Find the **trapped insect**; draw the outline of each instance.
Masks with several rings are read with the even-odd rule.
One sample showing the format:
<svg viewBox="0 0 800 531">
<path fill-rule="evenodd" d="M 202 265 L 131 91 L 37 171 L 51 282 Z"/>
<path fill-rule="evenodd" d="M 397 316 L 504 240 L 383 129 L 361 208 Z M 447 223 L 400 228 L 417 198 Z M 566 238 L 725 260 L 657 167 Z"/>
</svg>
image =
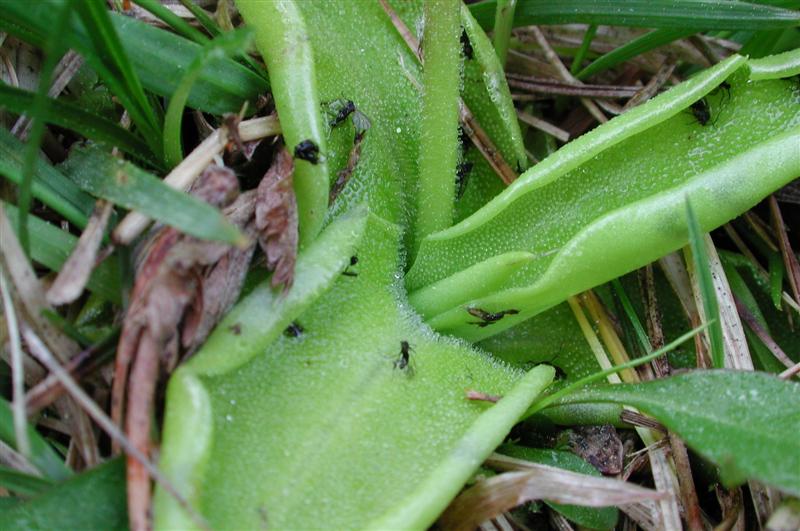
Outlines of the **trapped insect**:
<svg viewBox="0 0 800 531">
<path fill-rule="evenodd" d="M 407 340 L 401 340 L 400 356 L 394 361 L 394 368 L 405 372 L 409 376 L 413 376 L 414 372 L 414 369 L 411 357 L 411 353 L 413 349 Z"/>
<path fill-rule="evenodd" d="M 467 312 L 471 315 L 481 320 L 468 323 L 481 327 L 485 327 L 495 323 L 501 319 L 506 315 L 512 315 L 520 313 L 515 309 L 504 310 L 494 313 L 475 307 L 467 308 Z"/>
<path fill-rule="evenodd" d="M 294 149 L 294 157 L 304 160 L 316 165 L 319 161 L 319 148 L 316 143 L 309 139 L 306 139 L 297 144 Z"/>
<path fill-rule="evenodd" d="M 351 267 L 357 265 L 359 260 L 357 256 L 354 255 L 350 257 L 350 260 L 349 265 L 342 273 L 342 275 L 350 277 L 357 277 L 359 273 L 348 270 Z"/>
</svg>

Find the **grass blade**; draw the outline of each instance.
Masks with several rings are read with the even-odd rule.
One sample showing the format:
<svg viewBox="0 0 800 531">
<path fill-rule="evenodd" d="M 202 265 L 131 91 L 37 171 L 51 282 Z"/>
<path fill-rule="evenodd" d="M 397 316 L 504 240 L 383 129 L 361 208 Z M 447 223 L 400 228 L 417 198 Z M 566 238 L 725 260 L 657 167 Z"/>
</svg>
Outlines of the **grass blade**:
<svg viewBox="0 0 800 531">
<path fill-rule="evenodd" d="M 784 9 L 745 2 L 724 0 L 564 0 L 557 2 L 546 0 L 520 0 L 514 18 L 514 27 L 538 24 L 560 24 L 583 23 L 588 24 L 683 29 L 692 28 L 698 30 L 774 29 L 795 26 L 800 22 L 800 13 Z M 469 6 L 473 14 L 486 31 L 492 28 L 497 0 L 489 0 Z"/>
<path fill-rule="evenodd" d="M 20 496 L 30 497 L 38 494 L 52 486 L 52 482 L 37 476 L 24 473 L 4 466 L 0 466 L 0 486 L 15 493 Z"/>
<path fill-rule="evenodd" d="M 152 0 L 135 0 L 136 4 L 148 11 L 169 26 L 177 33 L 187 39 L 204 46 L 208 41 L 208 37 L 203 34 L 181 18 L 165 7 L 160 2 Z"/>
<path fill-rule="evenodd" d="M 245 29 L 244 30 L 225 33 L 207 43 L 189 67 L 171 96 L 164 123 L 163 142 L 164 154 L 169 167 L 174 167 L 184 158 L 181 143 L 181 127 L 184 108 L 192 87 L 200 76 L 204 68 L 213 60 L 227 57 L 244 51 L 252 39 L 252 31 Z"/>
<path fill-rule="evenodd" d="M 41 117 L 45 122 L 57 125 L 74 131 L 92 140 L 117 147 L 130 155 L 151 163 L 156 163 L 146 143 L 129 131 L 106 119 L 59 99 L 49 99 L 48 108 Z M 0 85 L 0 98 L 7 110 L 21 114 L 34 107 L 36 94 L 7 85 Z"/>
<path fill-rule="evenodd" d="M 94 207 L 94 200 L 82 191 L 72 182 L 57 170 L 42 160 L 37 160 L 34 169 L 31 186 L 31 190 L 34 197 L 63 216 L 79 228 L 84 228 Z M 0 129 L 0 174 L 19 186 L 22 182 L 24 144 L 2 127 Z"/>
<path fill-rule="evenodd" d="M 66 164 L 70 178 L 83 189 L 92 194 L 129 209 L 137 210 L 150 217 L 172 226 L 186 233 L 202 239 L 222 241 L 233 244 L 243 244 L 247 238 L 225 218 L 219 210 L 195 198 L 167 186 L 161 180 L 131 163 L 121 161 L 97 149 L 76 149 Z"/>
<path fill-rule="evenodd" d="M 599 72 L 606 70 L 644 53 L 688 36 L 693 35 L 694 31 L 683 29 L 658 29 L 647 33 L 614 50 L 599 57 L 576 74 L 577 79 L 585 79 Z"/>
<path fill-rule="evenodd" d="M 156 155 L 161 158 L 161 147 L 158 141 L 161 129 L 161 125 L 145 93 L 139 78 L 128 59 L 127 54 L 111 21 L 105 5 L 99 0 L 83 0 L 76 3 L 75 8 L 85 27 L 92 49 L 82 53 L 88 62 L 102 62 L 104 68 L 98 72 L 113 93 L 118 97 L 143 136 L 148 142 Z"/>
<path fill-rule="evenodd" d="M 702 230 L 688 198 L 686 198 L 686 212 L 692 258 L 694 267 L 698 282 L 703 304 L 704 321 L 711 323 L 708 331 L 712 361 L 715 368 L 724 368 L 724 346 L 722 329 L 720 319 L 718 302 L 712 279 Z"/>
</svg>

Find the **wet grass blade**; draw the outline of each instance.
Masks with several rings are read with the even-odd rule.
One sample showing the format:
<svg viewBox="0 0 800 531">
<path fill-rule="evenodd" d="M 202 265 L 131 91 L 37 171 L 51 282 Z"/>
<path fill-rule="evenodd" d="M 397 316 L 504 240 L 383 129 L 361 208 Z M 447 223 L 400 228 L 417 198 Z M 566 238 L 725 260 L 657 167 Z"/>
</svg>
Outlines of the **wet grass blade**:
<svg viewBox="0 0 800 531">
<path fill-rule="evenodd" d="M 30 497 L 38 494 L 52 486 L 52 482 L 37 476 L 24 473 L 4 466 L 0 466 L 0 486 L 21 496 Z"/>
<path fill-rule="evenodd" d="M 190 235 L 203 239 L 216 240 L 238 245 L 246 242 L 246 237 L 227 220 L 219 210 L 187 194 L 169 187 L 156 177 L 131 163 L 121 161 L 97 149 L 76 149 L 67 163 L 69 177 L 83 190 L 131 210 L 136 210 L 152 218 L 174 227 Z"/>
<path fill-rule="evenodd" d="M 42 115 L 45 122 L 57 125 L 74 131 L 94 141 L 117 147 L 126 153 L 144 161 L 156 163 L 148 146 L 140 138 L 113 122 L 59 99 L 49 99 L 46 111 Z M 36 94 L 7 85 L 0 85 L 0 97 L 6 109 L 21 114 L 33 108 Z"/>
<path fill-rule="evenodd" d="M 705 240 L 697 218 L 691 206 L 690 199 L 686 198 L 686 213 L 690 244 L 693 263 L 702 299 L 705 322 L 711 322 L 708 333 L 712 360 L 714 368 L 724 368 L 724 347 L 723 336 L 719 313 L 719 306 L 711 275 L 708 256 L 706 251 Z"/>
<path fill-rule="evenodd" d="M 514 19 L 514 27 L 538 24 L 572 24 L 577 23 L 640 27 L 709 30 L 774 29 L 800 25 L 800 14 L 790 10 L 738 1 L 720 0 L 621 0 L 607 1 L 563 0 L 559 2 L 544 0 L 519 0 Z M 470 10 L 486 31 L 492 28 L 497 0 L 490 0 L 471 5 Z"/>
</svg>

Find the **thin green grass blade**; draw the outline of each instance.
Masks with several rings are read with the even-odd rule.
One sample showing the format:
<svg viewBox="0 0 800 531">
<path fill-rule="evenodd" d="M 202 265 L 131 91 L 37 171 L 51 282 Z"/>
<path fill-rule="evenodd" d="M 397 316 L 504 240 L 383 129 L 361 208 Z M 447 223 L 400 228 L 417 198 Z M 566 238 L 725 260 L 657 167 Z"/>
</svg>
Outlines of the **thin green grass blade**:
<svg viewBox="0 0 800 531">
<path fill-rule="evenodd" d="M 719 314 L 719 306 L 711 274 L 706 247 L 705 239 L 703 233 L 688 197 L 685 202 L 687 224 L 693 264 L 701 296 L 705 321 L 711 323 L 709 330 L 710 353 L 714 368 L 724 368 L 724 346 L 722 329 Z"/>
<path fill-rule="evenodd" d="M 209 39 L 206 35 L 196 29 L 187 22 L 162 5 L 160 2 L 153 0 L 134 0 L 134 2 L 158 18 L 170 27 L 177 33 L 187 39 L 201 45 L 205 45 Z"/>
<path fill-rule="evenodd" d="M 505 65 L 508 51 L 510 37 L 513 26 L 514 17 L 517 0 L 496 0 L 496 10 L 493 35 L 493 43 L 501 65 Z"/>
<path fill-rule="evenodd" d="M 224 33 L 207 43 L 186 71 L 171 98 L 164 121 L 163 142 L 163 151 L 168 167 L 175 167 L 183 158 L 183 152 L 181 142 L 181 128 L 185 105 L 192 87 L 196 82 L 204 69 L 211 61 L 228 57 L 245 51 L 252 39 L 253 34 L 249 29 L 245 29 Z"/>
<path fill-rule="evenodd" d="M 35 216 L 31 215 L 29 219 L 29 228 L 31 245 L 30 250 L 30 258 L 53 271 L 59 271 L 77 245 L 78 238 L 64 230 Z M 121 283 L 118 264 L 114 259 L 107 259 L 97 266 L 88 281 L 87 288 L 91 291 L 116 304 L 121 303 Z M 17 208 L 7 203 L 0 203 L 8 211 L 9 219 L 13 229 L 18 233 L 18 225 L 14 216 L 17 212 Z"/>
<path fill-rule="evenodd" d="M 101 60 L 104 68 L 97 71 L 112 92 L 120 99 L 135 125 L 139 128 L 140 132 L 158 158 L 162 159 L 162 150 L 159 142 L 161 125 L 145 93 L 140 80 L 134 69 L 111 21 L 106 7 L 101 0 L 82 0 L 75 3 L 75 9 L 84 25 L 92 50 L 86 50 L 83 55 L 91 64 Z"/>
<path fill-rule="evenodd" d="M 42 160 L 36 160 L 31 186 L 31 190 L 34 197 L 63 216 L 69 221 L 81 229 L 85 227 L 94 206 L 93 199 L 57 170 Z M 4 128 L 0 128 L 0 174 L 16 185 L 20 186 L 23 180 L 23 154 L 25 145 Z"/>
<path fill-rule="evenodd" d="M 581 66 L 589 50 L 597 31 L 597 25 L 591 23 L 585 33 L 580 47 L 577 51 L 574 57 L 569 71 L 574 75 L 577 75 L 581 68 Z"/>
<path fill-rule="evenodd" d="M 740 1 L 718 0 L 564 0 L 557 2 L 546 0 L 519 0 L 514 21 L 515 27 L 537 24 L 569 24 L 573 23 L 660 28 L 707 30 L 774 29 L 800 25 L 800 14 L 790 10 Z M 485 29 L 492 29 L 497 0 L 489 0 L 469 6 L 474 16 Z"/>
<path fill-rule="evenodd" d="M 658 29 L 647 33 L 614 50 L 599 57 L 576 74 L 577 79 L 585 79 L 595 74 L 613 67 L 637 56 L 662 46 L 691 35 L 696 32 L 680 29 Z"/>
<path fill-rule="evenodd" d="M 620 280 L 618 278 L 611 281 L 611 284 L 623 307 L 624 311 L 630 322 L 633 328 L 638 341 L 644 352 L 649 353 L 652 351 L 652 346 L 645 330 Z"/>
<path fill-rule="evenodd" d="M 46 122 L 70 129 L 94 141 L 117 147 L 126 153 L 141 160 L 157 164 L 147 144 L 131 132 L 104 118 L 59 99 L 50 99 L 42 118 Z M 22 114 L 34 107 L 36 94 L 7 85 L 0 85 L 0 101 L 2 106 L 13 112 Z"/>
<path fill-rule="evenodd" d="M 203 239 L 222 241 L 236 245 L 243 245 L 248 239 L 223 216 L 219 210 L 187 194 L 169 187 L 156 177 L 131 163 L 122 161 L 98 149 L 76 148 L 64 166 L 69 177 L 82 189 L 96 196 L 110 201 L 125 208 L 138 211 L 154 219 L 176 228 L 187 234 Z"/>
<path fill-rule="evenodd" d="M 0 486 L 20 496 L 28 497 L 35 496 L 53 485 L 52 482 L 37 476 L 28 474 L 0 465 Z"/>
<path fill-rule="evenodd" d="M 29 253 L 28 216 L 32 201 L 32 183 L 40 145 L 45 131 L 45 124 L 44 120 L 50 100 L 47 95 L 55 67 L 61 55 L 62 46 L 60 40 L 60 36 L 66 29 L 68 20 L 72 14 L 72 2 L 67 0 L 59 10 L 57 24 L 53 32 L 47 39 L 44 47 L 45 57 L 38 81 L 38 87 L 32 106 L 29 110 L 29 116 L 32 120 L 32 124 L 23 153 L 22 168 L 22 180 L 19 185 L 17 199 L 19 207 L 18 215 L 20 244 L 25 253 Z"/>
<path fill-rule="evenodd" d="M 216 37 L 223 32 L 219 25 L 204 9 L 200 7 L 192 0 L 180 0 L 181 4 L 189 10 L 203 27 L 212 37 Z"/>
</svg>

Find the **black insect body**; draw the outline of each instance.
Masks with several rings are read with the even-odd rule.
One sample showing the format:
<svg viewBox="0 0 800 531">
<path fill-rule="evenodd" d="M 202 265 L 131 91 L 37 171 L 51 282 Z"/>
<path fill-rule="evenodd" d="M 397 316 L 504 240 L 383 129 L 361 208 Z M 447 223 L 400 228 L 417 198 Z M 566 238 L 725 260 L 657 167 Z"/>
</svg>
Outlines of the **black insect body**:
<svg viewBox="0 0 800 531">
<path fill-rule="evenodd" d="M 706 126 L 711 119 L 711 113 L 710 108 L 707 101 L 704 98 L 699 100 L 694 103 L 690 107 L 692 114 L 701 126 Z"/>
<path fill-rule="evenodd" d="M 402 340 L 401 343 L 400 356 L 394 361 L 394 368 L 405 372 L 409 376 L 413 375 L 414 370 L 411 361 L 411 351 L 413 350 L 407 340 Z"/>
<path fill-rule="evenodd" d="M 350 261 L 349 265 L 342 273 L 342 275 L 350 277 L 357 277 L 358 273 L 357 272 L 349 271 L 349 268 L 358 264 L 358 257 L 354 255 L 350 257 Z"/>
<path fill-rule="evenodd" d="M 334 118 L 329 122 L 330 127 L 335 127 L 345 121 L 349 115 L 353 113 L 356 109 L 354 102 L 351 100 L 347 100 L 342 104 Z"/>
<path fill-rule="evenodd" d="M 468 59 L 473 59 L 474 51 L 468 36 L 466 30 L 462 30 L 462 33 L 460 39 L 464 56 Z"/>
<path fill-rule="evenodd" d="M 294 157 L 304 160 L 316 165 L 319 161 L 319 148 L 316 143 L 309 139 L 302 141 L 294 147 Z"/>
<path fill-rule="evenodd" d="M 481 320 L 468 323 L 470 324 L 474 324 L 480 327 L 485 327 L 495 323 L 501 319 L 506 315 L 512 315 L 520 313 L 515 309 L 504 310 L 499 312 L 494 313 L 478 308 L 473 307 L 467 308 L 467 312 L 471 315 Z"/>
<path fill-rule="evenodd" d="M 295 338 L 300 337 L 305 331 L 303 327 L 297 322 L 293 321 L 284 331 L 284 335 Z"/>
<path fill-rule="evenodd" d="M 466 189 L 469 179 L 470 174 L 474 166 L 472 162 L 466 161 L 458 164 L 456 175 L 456 199 L 461 199 Z"/>
</svg>

